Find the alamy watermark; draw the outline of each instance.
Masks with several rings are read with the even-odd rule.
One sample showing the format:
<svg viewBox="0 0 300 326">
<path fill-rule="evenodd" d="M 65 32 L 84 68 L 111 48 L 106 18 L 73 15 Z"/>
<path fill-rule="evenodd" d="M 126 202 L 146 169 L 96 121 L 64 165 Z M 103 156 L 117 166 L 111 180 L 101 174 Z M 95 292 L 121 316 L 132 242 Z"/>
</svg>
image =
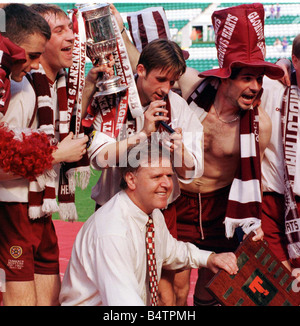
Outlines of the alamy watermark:
<svg viewBox="0 0 300 326">
<path fill-rule="evenodd" d="M 197 147 L 202 147 L 202 132 L 185 132 L 183 136 L 182 140 L 172 140 L 172 137 L 167 133 L 152 132 L 150 143 L 151 144 L 150 155 L 140 152 L 141 147 L 137 145 L 136 140 L 132 140 L 129 136 L 128 141 L 129 147 L 132 147 L 129 153 L 123 153 L 122 147 L 119 147 L 117 143 L 111 144 L 111 151 L 100 151 L 97 155 L 97 162 L 100 167 L 109 167 L 118 166 L 122 168 L 127 166 L 136 167 L 140 166 L 143 160 L 143 167 L 149 166 L 150 167 L 156 167 L 161 166 L 162 162 L 158 158 L 158 153 L 157 149 L 162 142 L 163 146 L 164 152 L 164 157 L 168 157 L 172 163 L 175 169 L 185 167 L 185 178 L 188 179 L 193 178 L 195 174 L 194 168 L 196 168 L 195 164 L 202 164 L 195 161 L 195 156 L 189 153 L 200 153 L 202 152 Z M 93 140 L 91 140 L 90 149 L 91 154 L 98 145 L 92 146 Z M 151 160 L 145 161 L 144 157 L 151 157 Z M 190 148 L 185 147 L 184 142 L 188 143 Z M 114 150 L 112 150 L 112 146 L 116 146 Z M 164 164 L 168 164 L 166 160 Z M 142 145 L 143 141 L 139 144 Z M 195 139 L 199 141 L 194 141 Z"/>
<path fill-rule="evenodd" d="M 6 17 L 4 9 L 0 8 L 0 32 L 6 32 Z"/>
</svg>

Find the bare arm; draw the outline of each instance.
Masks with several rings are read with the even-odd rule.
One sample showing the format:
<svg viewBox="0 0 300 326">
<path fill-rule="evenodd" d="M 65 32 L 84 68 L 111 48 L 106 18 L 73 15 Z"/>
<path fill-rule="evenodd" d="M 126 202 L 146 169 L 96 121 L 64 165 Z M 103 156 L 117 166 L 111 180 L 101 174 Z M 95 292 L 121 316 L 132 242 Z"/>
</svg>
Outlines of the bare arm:
<svg viewBox="0 0 300 326">
<path fill-rule="evenodd" d="M 259 141 L 260 153 L 261 161 L 262 161 L 264 154 L 265 150 L 267 147 L 270 141 L 272 130 L 272 123 L 270 117 L 262 107 L 259 107 Z"/>
<path fill-rule="evenodd" d="M 187 67 L 186 71 L 180 78 L 177 83 L 177 87 L 181 89 L 183 98 L 186 100 L 196 87 L 203 79 L 198 76 L 199 72 L 193 68 Z"/>
<path fill-rule="evenodd" d="M 128 53 L 131 66 L 134 73 L 136 72 L 136 66 L 137 66 L 140 55 L 140 53 L 131 41 L 125 29 L 123 32 L 123 20 L 120 14 L 113 4 L 111 4 L 110 7 L 112 13 L 115 17 L 117 21 L 120 31 L 122 31 L 121 35 L 123 39 Z"/>
<path fill-rule="evenodd" d="M 186 148 L 183 142 L 182 135 L 182 129 L 180 128 L 175 128 L 175 132 L 174 133 L 170 135 L 170 142 L 168 143 L 170 146 L 170 151 L 173 153 L 174 159 L 173 158 L 174 164 L 174 168 L 178 176 L 183 179 L 190 179 L 189 175 L 188 177 L 188 172 L 192 172 L 195 170 L 195 166 L 193 157 L 190 153 Z"/>
</svg>

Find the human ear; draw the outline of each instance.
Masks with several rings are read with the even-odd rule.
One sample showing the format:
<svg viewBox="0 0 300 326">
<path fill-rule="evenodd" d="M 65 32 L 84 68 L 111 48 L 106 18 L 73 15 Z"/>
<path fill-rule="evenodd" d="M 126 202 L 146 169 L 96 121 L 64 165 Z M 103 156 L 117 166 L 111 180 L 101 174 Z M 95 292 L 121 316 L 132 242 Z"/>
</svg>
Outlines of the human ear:
<svg viewBox="0 0 300 326">
<path fill-rule="evenodd" d="M 127 172 L 125 176 L 125 180 L 129 189 L 131 190 L 135 190 L 136 186 L 136 178 L 134 174 L 135 173 L 129 172 Z"/>
<path fill-rule="evenodd" d="M 136 71 L 139 77 L 145 77 L 146 75 L 146 70 L 143 64 L 138 64 L 137 69 L 136 67 Z"/>
</svg>

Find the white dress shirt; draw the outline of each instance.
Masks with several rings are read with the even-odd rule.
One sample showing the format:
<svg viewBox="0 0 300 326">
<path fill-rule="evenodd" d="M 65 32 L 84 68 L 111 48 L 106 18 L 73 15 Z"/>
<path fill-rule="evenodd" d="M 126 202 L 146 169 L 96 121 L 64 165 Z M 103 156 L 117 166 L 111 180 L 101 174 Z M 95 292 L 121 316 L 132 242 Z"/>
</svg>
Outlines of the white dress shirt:
<svg viewBox="0 0 300 326">
<path fill-rule="evenodd" d="M 89 218 L 77 235 L 70 260 L 63 280 L 60 296 L 61 305 L 83 305 L 96 306 L 100 305 L 119 306 L 130 306 L 149 305 L 150 299 L 148 283 L 145 236 L 148 216 L 130 200 L 125 191 L 121 191 L 117 194 Z M 191 244 L 178 241 L 171 236 L 166 226 L 164 218 L 159 209 L 155 209 L 152 214 L 155 228 L 155 245 L 158 279 L 160 279 L 162 267 L 166 269 L 198 268 L 206 265 L 211 252 L 202 250 Z"/>
</svg>

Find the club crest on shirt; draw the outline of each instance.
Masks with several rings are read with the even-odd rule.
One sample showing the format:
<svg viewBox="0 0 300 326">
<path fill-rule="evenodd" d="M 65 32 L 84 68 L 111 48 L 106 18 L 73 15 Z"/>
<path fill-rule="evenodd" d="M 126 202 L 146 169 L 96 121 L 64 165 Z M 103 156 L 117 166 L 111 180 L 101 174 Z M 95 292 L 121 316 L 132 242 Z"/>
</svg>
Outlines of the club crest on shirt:
<svg viewBox="0 0 300 326">
<path fill-rule="evenodd" d="M 10 253 L 12 257 L 16 259 L 20 257 L 21 256 L 23 251 L 22 252 L 22 247 L 18 246 L 12 246 L 10 249 Z"/>
</svg>

